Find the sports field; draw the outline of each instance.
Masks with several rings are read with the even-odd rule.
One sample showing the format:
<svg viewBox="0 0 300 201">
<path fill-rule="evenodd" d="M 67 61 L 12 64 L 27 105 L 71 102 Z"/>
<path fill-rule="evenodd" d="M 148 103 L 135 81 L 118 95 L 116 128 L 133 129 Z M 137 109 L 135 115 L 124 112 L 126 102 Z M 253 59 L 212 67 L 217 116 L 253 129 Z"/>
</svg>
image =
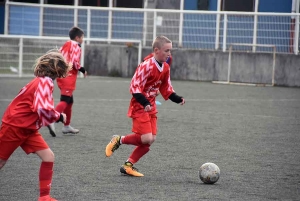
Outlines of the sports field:
<svg viewBox="0 0 300 201">
<path fill-rule="evenodd" d="M 81 130 L 77 136 L 64 135 L 59 132 L 56 138 L 51 137 L 45 127 L 40 130 L 56 156 L 51 195 L 61 201 L 90 201 L 94 200 L 115 201 L 175 201 L 213 200 L 252 201 L 275 200 L 300 200 L 300 88 L 266 87 L 258 87 L 223 85 L 202 82 L 172 81 L 175 91 L 186 98 L 186 104 L 181 106 L 169 101 L 163 101 L 161 95 L 157 99 L 163 104 L 158 107 L 158 133 L 156 142 L 151 146 L 151 150 L 135 166 L 146 176 L 139 178 L 120 175 L 119 169 L 134 147 L 123 145 L 109 158 L 105 158 L 105 146 L 114 134 L 124 135 L 131 132 L 131 120 L 126 116 L 130 98 L 129 89 L 130 79 L 99 77 L 90 77 L 86 79 L 79 78 L 74 96 L 72 125 Z M 38 175 L 40 159 L 34 154 L 27 156 L 21 149 L 17 149 L 0 173 L 0 201 L 32 201 L 38 198 Z M 1 116 L 11 100 L 31 78 L 0 78 L 0 110 Z M 213 162 L 219 166 L 221 173 L 219 181 L 213 185 L 202 184 L 198 176 L 198 169 L 204 162 Z M 59 100 L 59 92 L 56 86 L 54 95 L 56 104 Z M 57 131 L 61 130 L 62 124 L 56 124 Z"/>
</svg>

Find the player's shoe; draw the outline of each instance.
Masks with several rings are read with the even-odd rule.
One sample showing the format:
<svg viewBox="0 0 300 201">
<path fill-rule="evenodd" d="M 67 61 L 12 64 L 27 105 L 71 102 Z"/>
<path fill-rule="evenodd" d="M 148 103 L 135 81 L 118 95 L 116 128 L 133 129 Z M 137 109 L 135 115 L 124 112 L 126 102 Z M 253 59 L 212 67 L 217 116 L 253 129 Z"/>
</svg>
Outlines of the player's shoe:
<svg viewBox="0 0 300 201">
<path fill-rule="evenodd" d="M 49 196 L 51 195 L 49 195 L 45 196 L 39 197 L 38 201 L 59 201 L 53 198 Z"/>
<path fill-rule="evenodd" d="M 50 124 L 46 127 L 49 129 L 49 133 L 50 133 L 52 137 L 56 137 L 55 128 L 55 124 L 53 123 Z"/>
<path fill-rule="evenodd" d="M 121 173 L 126 174 L 132 176 L 139 177 L 143 177 L 144 175 L 142 173 L 138 172 L 138 169 L 134 167 L 133 168 L 133 164 L 129 162 L 125 162 L 125 163 L 122 167 L 121 165 L 120 171 Z"/>
<path fill-rule="evenodd" d="M 118 149 L 121 144 L 120 142 L 121 138 L 119 135 L 114 135 L 113 137 L 106 147 L 106 156 L 109 157 L 113 154 L 114 151 Z"/>
<path fill-rule="evenodd" d="M 72 127 L 73 126 L 67 125 L 69 126 L 64 126 L 62 129 L 62 133 L 65 134 L 72 133 L 70 134 L 75 134 L 79 133 L 79 130 Z"/>
</svg>

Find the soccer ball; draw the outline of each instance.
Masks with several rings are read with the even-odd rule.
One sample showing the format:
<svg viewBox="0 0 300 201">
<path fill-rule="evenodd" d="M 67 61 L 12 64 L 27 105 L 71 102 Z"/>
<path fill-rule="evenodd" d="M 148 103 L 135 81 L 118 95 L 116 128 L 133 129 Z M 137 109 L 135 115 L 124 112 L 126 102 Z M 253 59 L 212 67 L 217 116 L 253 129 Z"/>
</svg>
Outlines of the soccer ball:
<svg viewBox="0 0 300 201">
<path fill-rule="evenodd" d="M 203 164 L 200 168 L 199 172 L 199 176 L 202 182 L 206 184 L 213 184 L 217 182 L 220 176 L 220 171 L 219 167 L 216 164 L 210 162 Z"/>
</svg>

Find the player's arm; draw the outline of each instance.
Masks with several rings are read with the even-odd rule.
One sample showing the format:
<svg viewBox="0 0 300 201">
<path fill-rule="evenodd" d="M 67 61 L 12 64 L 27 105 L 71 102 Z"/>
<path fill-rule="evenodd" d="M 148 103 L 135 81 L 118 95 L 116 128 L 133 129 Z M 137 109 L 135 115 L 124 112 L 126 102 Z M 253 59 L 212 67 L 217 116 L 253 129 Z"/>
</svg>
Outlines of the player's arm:
<svg viewBox="0 0 300 201">
<path fill-rule="evenodd" d="M 132 94 L 135 99 L 136 99 L 145 109 L 147 105 L 150 105 L 150 103 L 145 96 L 141 93 L 134 93 Z"/>
<path fill-rule="evenodd" d="M 185 102 L 184 98 L 180 96 L 177 95 L 174 90 L 171 83 L 170 76 L 170 68 L 163 79 L 163 81 L 160 87 L 160 90 L 161 94 L 165 100 L 169 100 L 168 99 L 175 103 L 183 105 Z"/>
<path fill-rule="evenodd" d="M 64 122 L 66 118 L 65 114 L 62 114 L 58 112 L 54 109 L 54 101 L 52 96 L 53 88 L 53 84 L 52 80 L 45 78 L 42 79 L 44 80 L 41 79 L 36 90 L 34 99 L 33 104 L 33 111 L 38 113 L 39 118 L 42 123 L 43 126 L 47 126 L 51 123 L 60 121 Z"/>
<path fill-rule="evenodd" d="M 84 67 L 80 67 L 79 71 L 84 75 L 85 78 L 87 76 L 87 72 L 85 68 Z"/>
<path fill-rule="evenodd" d="M 179 104 L 183 105 L 185 102 L 184 98 L 180 96 L 178 96 L 174 91 L 169 97 L 169 98 L 171 101 L 176 103 Z"/>
</svg>

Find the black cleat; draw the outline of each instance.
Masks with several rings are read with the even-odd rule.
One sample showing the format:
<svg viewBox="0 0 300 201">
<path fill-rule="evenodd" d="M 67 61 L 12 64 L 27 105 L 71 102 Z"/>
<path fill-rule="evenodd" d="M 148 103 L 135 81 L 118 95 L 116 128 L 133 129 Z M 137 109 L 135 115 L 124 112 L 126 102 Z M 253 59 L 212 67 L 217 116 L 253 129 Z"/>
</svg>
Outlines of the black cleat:
<svg viewBox="0 0 300 201">
<path fill-rule="evenodd" d="M 49 129 L 49 133 L 50 133 L 52 137 L 56 137 L 55 128 L 54 123 L 50 124 L 46 127 Z"/>
</svg>

